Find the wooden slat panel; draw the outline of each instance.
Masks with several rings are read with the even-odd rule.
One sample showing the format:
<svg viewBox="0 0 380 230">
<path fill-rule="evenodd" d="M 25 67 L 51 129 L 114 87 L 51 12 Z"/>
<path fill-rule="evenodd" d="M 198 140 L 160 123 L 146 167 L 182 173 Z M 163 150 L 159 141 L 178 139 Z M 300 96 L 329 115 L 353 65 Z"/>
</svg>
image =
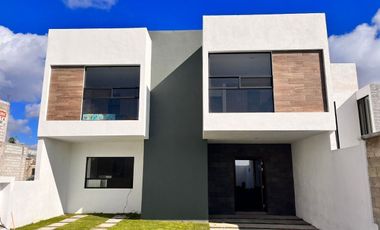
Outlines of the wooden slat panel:
<svg viewBox="0 0 380 230">
<path fill-rule="evenodd" d="M 81 116 L 81 108 L 83 97 L 83 89 L 84 67 L 74 67 L 66 68 L 60 67 L 58 68 L 52 68 L 51 73 L 47 116 L 47 120 L 80 120 Z"/>
<path fill-rule="evenodd" d="M 321 58 L 321 52 L 317 51 L 313 52 L 309 51 L 301 52 L 274 52 L 272 56 L 273 64 L 273 82 L 274 96 L 275 112 L 325 112 L 324 91 L 323 93 L 324 81 Z"/>
</svg>

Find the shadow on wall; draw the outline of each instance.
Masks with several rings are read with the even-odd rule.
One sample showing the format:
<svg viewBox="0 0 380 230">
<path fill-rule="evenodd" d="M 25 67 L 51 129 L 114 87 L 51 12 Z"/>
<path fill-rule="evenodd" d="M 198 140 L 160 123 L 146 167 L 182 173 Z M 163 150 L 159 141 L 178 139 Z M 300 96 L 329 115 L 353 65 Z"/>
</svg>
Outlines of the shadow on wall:
<svg viewBox="0 0 380 230">
<path fill-rule="evenodd" d="M 50 169 L 46 168 L 46 170 L 52 171 L 48 173 L 46 172 L 41 174 L 40 177 L 48 177 L 52 180 L 51 182 L 53 186 L 57 191 L 59 198 L 60 204 L 65 212 L 66 211 L 67 201 L 67 192 L 69 185 L 70 163 L 70 159 L 71 147 L 70 143 L 65 142 L 51 139 L 45 139 L 44 142 L 49 163 L 45 162 L 44 168 L 49 166 Z M 49 178 L 39 178 L 43 180 Z"/>
<path fill-rule="evenodd" d="M 199 48 L 151 91 L 150 114 L 150 138 L 145 143 L 144 150 L 144 174 L 143 191 L 142 212 L 143 218 L 156 219 L 208 219 L 207 180 L 207 142 L 202 139 L 202 49 Z"/>
</svg>

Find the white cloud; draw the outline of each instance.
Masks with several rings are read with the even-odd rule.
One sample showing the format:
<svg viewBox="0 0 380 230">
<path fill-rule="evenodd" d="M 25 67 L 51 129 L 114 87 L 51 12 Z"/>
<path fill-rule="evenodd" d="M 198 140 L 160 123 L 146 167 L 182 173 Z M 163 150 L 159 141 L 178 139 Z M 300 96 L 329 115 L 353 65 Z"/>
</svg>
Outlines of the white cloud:
<svg viewBox="0 0 380 230">
<path fill-rule="evenodd" d="M 63 0 L 66 6 L 72 9 L 81 8 L 95 8 L 100 9 L 107 10 L 113 7 L 117 2 L 117 0 Z"/>
<path fill-rule="evenodd" d="M 25 134 L 29 135 L 33 132 L 28 124 L 28 120 L 26 119 L 13 119 L 15 118 L 11 115 L 9 118 L 7 134 L 8 137 L 14 137 L 19 135 L 17 134 Z"/>
<path fill-rule="evenodd" d="M 6 27 L 0 26 L 0 98 L 7 99 L 11 101 L 26 101 L 33 102 L 38 100 L 41 96 L 43 73 L 47 39 L 46 36 L 33 34 L 14 33 Z"/>
<path fill-rule="evenodd" d="M 39 115 L 40 108 L 40 104 L 27 104 L 25 107 L 25 115 L 27 118 L 31 118 L 38 117 Z"/>
<path fill-rule="evenodd" d="M 359 86 L 364 86 L 373 82 L 380 82 L 380 12 L 380 8 L 373 18 L 371 24 L 364 23 L 357 26 L 354 30 L 349 33 L 341 35 L 333 35 L 329 37 L 330 53 L 332 62 L 353 62 L 357 64 Z"/>
</svg>

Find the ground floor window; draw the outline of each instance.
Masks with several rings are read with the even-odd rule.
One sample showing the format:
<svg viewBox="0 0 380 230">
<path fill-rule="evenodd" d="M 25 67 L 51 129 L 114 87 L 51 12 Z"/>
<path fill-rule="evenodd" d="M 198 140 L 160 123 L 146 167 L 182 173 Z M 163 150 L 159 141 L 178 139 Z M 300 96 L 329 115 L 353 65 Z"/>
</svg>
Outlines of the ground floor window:
<svg viewBox="0 0 380 230">
<path fill-rule="evenodd" d="M 133 175 L 134 157 L 87 157 L 86 167 L 85 188 L 133 188 Z"/>
</svg>

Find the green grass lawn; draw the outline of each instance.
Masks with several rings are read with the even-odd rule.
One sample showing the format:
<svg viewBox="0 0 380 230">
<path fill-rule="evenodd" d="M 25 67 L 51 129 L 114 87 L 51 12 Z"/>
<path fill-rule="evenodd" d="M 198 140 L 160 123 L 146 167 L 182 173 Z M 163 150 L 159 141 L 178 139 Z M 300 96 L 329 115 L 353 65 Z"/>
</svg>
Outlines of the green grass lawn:
<svg viewBox="0 0 380 230">
<path fill-rule="evenodd" d="M 124 220 L 111 228 L 108 229 L 111 230 L 122 230 L 126 229 L 141 230 L 209 230 L 209 225 L 206 223 L 180 222 L 182 221 L 163 221 L 141 220 Z"/>
<path fill-rule="evenodd" d="M 68 215 L 64 215 L 56 217 L 46 220 L 41 221 L 33 224 L 27 225 L 16 229 L 19 230 L 34 230 L 39 228 L 44 227 L 51 224 L 58 222 L 62 220 L 70 217 L 74 215 L 71 214 L 66 214 Z"/>
<path fill-rule="evenodd" d="M 198 223 L 175 221 L 162 221 L 144 220 L 140 220 L 140 215 L 131 213 L 132 214 L 127 214 L 127 219 L 123 220 L 109 230 L 121 230 L 125 229 L 142 230 L 208 230 L 209 228 L 208 223 Z M 65 225 L 56 229 L 61 230 L 88 230 L 95 227 L 100 224 L 104 222 L 116 214 L 88 214 L 88 216 L 82 218 L 74 222 Z M 73 216 L 73 214 L 69 214 L 57 217 L 56 217 L 33 224 L 18 228 L 16 230 L 33 230 L 50 225 L 50 224 L 58 222 L 69 217 Z"/>
</svg>

